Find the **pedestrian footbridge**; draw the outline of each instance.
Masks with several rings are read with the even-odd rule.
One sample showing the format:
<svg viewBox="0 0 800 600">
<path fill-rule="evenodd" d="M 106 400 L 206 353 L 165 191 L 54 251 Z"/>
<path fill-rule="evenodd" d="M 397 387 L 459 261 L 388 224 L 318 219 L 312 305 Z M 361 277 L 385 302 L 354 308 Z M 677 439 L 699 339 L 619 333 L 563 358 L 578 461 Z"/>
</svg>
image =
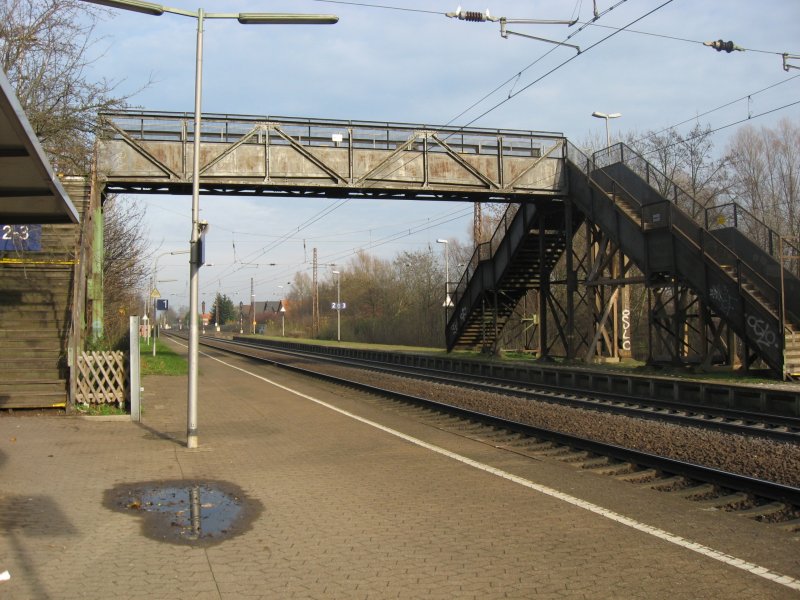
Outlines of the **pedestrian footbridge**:
<svg viewBox="0 0 800 600">
<path fill-rule="evenodd" d="M 798 261 L 800 250 L 736 204 L 706 207 L 629 148 L 619 144 L 588 157 L 559 134 L 529 131 L 275 117 L 204 115 L 200 141 L 200 193 L 223 195 L 435 200 L 515 203 L 491 239 L 479 244 L 459 283 L 449 287 L 455 307 L 449 313 L 446 334 L 448 349 L 497 349 L 505 325 L 520 302 L 532 290 L 539 292 L 539 304 L 529 321 L 539 328 L 538 352 L 543 356 L 555 354 L 558 338 L 562 356 L 591 360 L 606 353 L 615 358 L 622 342 L 615 327 L 620 291 L 634 284 L 648 290 L 647 328 L 649 358 L 655 358 L 656 337 L 674 362 L 686 359 L 694 348 L 706 363 L 720 355 L 729 362 L 740 352 L 748 365 L 758 359 L 782 376 L 800 376 L 800 281 L 785 259 Z M 193 114 L 128 111 L 102 114 L 103 135 L 97 149 L 97 180 L 104 193 L 191 194 L 195 136 Z M 580 303 L 591 309 L 581 314 Z M 734 337 L 743 342 L 738 352 Z"/>
</svg>

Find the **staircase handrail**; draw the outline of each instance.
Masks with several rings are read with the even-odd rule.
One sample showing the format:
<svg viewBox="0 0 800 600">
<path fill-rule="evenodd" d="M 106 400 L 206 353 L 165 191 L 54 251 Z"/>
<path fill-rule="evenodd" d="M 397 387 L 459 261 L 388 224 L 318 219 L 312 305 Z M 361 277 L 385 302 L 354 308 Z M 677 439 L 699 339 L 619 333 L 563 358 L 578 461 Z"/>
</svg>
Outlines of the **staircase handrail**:
<svg viewBox="0 0 800 600">
<path fill-rule="evenodd" d="M 491 237 L 488 241 L 478 243 L 471 257 L 467 263 L 458 282 L 454 290 L 451 290 L 451 300 L 454 306 L 458 306 L 460 300 L 463 296 L 469 284 L 470 279 L 477 270 L 480 263 L 493 258 L 503 239 L 518 209 L 518 203 L 510 203 L 497 225 Z M 513 211 L 514 214 L 509 214 Z"/>
<path fill-rule="evenodd" d="M 653 188 L 664 200 L 644 205 L 639 203 L 640 227 L 644 223 L 643 210 L 647 207 L 663 203 L 674 204 L 680 215 L 684 215 L 689 218 L 700 228 L 702 239 L 692 241 L 700 248 L 704 248 L 710 258 L 720 267 L 724 264 L 729 264 L 734 267 L 734 277 L 737 287 L 741 290 L 743 283 L 743 273 L 748 281 L 757 282 L 760 291 L 769 293 L 773 308 L 776 312 L 780 310 L 780 291 L 767 280 L 760 273 L 741 261 L 735 251 L 720 240 L 706 235 L 710 231 L 693 217 L 679 207 L 677 203 L 667 198 L 657 189 Z M 597 151 L 591 158 L 570 142 L 567 142 L 566 158 L 580 168 L 583 173 L 603 189 L 602 185 L 592 175 L 591 171 L 603 167 L 596 164 Z M 624 186 L 608 174 L 604 174 L 612 184 L 614 193 L 618 193 L 618 188 L 635 200 L 634 196 L 625 190 Z M 683 236 L 691 240 L 692 236 L 671 222 L 667 224 L 671 229 L 679 231 Z M 709 246 L 706 240 L 713 241 L 713 250 Z M 689 197 L 696 205 L 701 206 L 693 198 Z M 615 145 L 620 147 L 625 144 L 620 144 Z M 615 163 L 609 161 L 608 165 Z"/>
<path fill-rule="evenodd" d="M 610 156 L 613 149 L 619 148 L 619 161 L 641 176 L 650 187 L 669 200 L 669 195 L 663 192 L 653 184 L 653 174 L 658 176 L 673 189 L 672 202 L 677 205 L 679 196 L 689 201 L 693 208 L 692 217 L 707 230 L 713 229 L 710 225 L 714 220 L 709 218 L 709 213 L 730 206 L 734 206 L 734 227 L 740 231 L 736 217 L 740 214 L 744 214 L 764 229 L 769 242 L 768 247 L 764 248 L 759 240 L 754 238 L 746 231 L 741 232 L 751 241 L 757 244 L 775 259 L 775 250 L 773 240 L 782 235 L 745 208 L 733 201 L 724 204 L 711 206 L 705 206 L 696 200 L 693 195 L 686 191 L 635 150 L 623 143 L 619 143 L 593 154 L 593 161 L 598 156 Z M 702 214 L 702 220 L 698 219 Z"/>
<path fill-rule="evenodd" d="M 747 209 L 735 202 L 731 201 L 725 203 L 712 206 L 707 208 L 707 211 L 717 211 L 721 214 L 723 210 L 729 207 L 733 207 L 733 227 L 740 231 L 739 226 L 739 216 L 743 214 L 749 220 L 754 222 L 764 230 L 765 236 L 768 241 L 768 248 L 760 247 L 764 250 L 771 256 L 780 262 L 780 258 L 775 253 L 779 251 L 776 246 L 775 240 L 782 238 L 783 240 L 784 248 L 789 247 L 796 255 L 800 256 L 800 246 L 793 243 L 787 238 L 777 232 Z M 707 215 L 705 227 L 709 230 L 713 229 L 712 224 L 727 225 L 713 219 L 709 219 Z M 749 233 L 743 232 L 746 237 L 755 243 L 759 243 L 758 240 L 753 240 Z"/>
</svg>

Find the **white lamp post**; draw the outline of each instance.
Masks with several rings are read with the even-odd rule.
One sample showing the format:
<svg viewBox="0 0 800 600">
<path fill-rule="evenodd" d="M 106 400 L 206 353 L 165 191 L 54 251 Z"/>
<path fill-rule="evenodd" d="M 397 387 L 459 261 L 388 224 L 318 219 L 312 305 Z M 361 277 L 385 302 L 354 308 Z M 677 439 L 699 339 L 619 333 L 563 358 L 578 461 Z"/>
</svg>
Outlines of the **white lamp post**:
<svg viewBox="0 0 800 600">
<path fill-rule="evenodd" d="M 614 113 L 608 114 L 596 111 L 592 113 L 592 117 L 601 118 L 605 120 L 606 133 L 607 141 L 607 147 L 611 146 L 610 138 L 609 125 L 609 120 L 612 119 L 622 117 L 621 113 Z"/>
<path fill-rule="evenodd" d="M 334 270 L 331 273 L 337 276 L 337 301 L 336 305 L 337 317 L 337 342 L 341 341 L 341 311 L 340 288 L 341 272 Z"/>
<path fill-rule="evenodd" d="M 630 357 L 631 352 L 630 329 L 630 291 L 628 286 L 623 285 L 621 294 L 622 326 L 622 354 L 626 357 Z M 621 113 L 614 113 L 608 114 L 596 111 L 592 113 L 593 117 L 604 119 L 606 128 L 607 148 L 611 147 L 609 124 L 609 120 L 621 117 Z M 619 319 L 616 306 L 617 303 L 615 299 L 614 303 L 613 324 L 613 336 L 615 340 L 617 339 L 617 333 L 619 329 Z M 616 340 L 614 344 L 614 352 L 615 356 L 619 353 Z"/>
<path fill-rule="evenodd" d="M 92 3 L 160 17 L 164 12 L 197 19 L 197 27 L 195 82 L 195 95 L 192 185 L 192 220 L 190 250 L 190 308 L 188 396 L 187 437 L 187 448 L 198 448 L 197 425 L 197 416 L 198 362 L 199 354 L 197 314 L 198 305 L 199 271 L 201 264 L 199 243 L 201 231 L 204 226 L 199 219 L 200 158 L 203 33 L 204 19 L 236 19 L 242 24 L 333 24 L 338 22 L 338 17 L 334 15 L 263 13 L 206 13 L 202 8 L 194 12 L 138 0 L 83 0 Z"/>
<path fill-rule="evenodd" d="M 451 298 L 449 294 L 449 244 L 448 240 L 442 239 L 437 239 L 437 243 L 444 244 L 445 268 L 445 285 L 446 297 L 443 305 L 446 309 L 452 306 L 452 302 Z"/>
</svg>

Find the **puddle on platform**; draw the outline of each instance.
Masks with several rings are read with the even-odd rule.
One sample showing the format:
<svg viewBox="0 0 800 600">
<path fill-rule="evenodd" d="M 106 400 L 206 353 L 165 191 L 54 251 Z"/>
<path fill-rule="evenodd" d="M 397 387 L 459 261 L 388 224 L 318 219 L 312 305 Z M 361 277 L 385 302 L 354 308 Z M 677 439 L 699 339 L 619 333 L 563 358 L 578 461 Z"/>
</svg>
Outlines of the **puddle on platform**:
<svg viewBox="0 0 800 600">
<path fill-rule="evenodd" d="M 247 498 L 239 487 L 226 482 L 214 481 L 157 481 L 115 486 L 105 494 L 104 505 L 113 510 L 141 517 L 143 534 L 153 539 L 172 543 L 192 545 L 213 545 L 247 531 L 263 509 L 261 503 Z"/>
</svg>

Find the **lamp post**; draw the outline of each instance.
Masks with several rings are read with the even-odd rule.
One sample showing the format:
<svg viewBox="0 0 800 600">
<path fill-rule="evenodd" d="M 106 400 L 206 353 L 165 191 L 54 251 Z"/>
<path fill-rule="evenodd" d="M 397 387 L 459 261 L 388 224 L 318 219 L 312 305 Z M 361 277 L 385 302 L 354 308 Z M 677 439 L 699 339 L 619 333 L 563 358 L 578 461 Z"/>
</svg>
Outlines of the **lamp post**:
<svg viewBox="0 0 800 600">
<path fill-rule="evenodd" d="M 452 301 L 449 292 L 449 242 L 445 239 L 437 239 L 437 243 L 444 244 L 445 270 L 445 299 L 443 303 L 444 310 L 444 319 L 445 335 L 446 337 L 446 332 L 448 320 L 448 308 L 452 306 Z"/>
<path fill-rule="evenodd" d="M 448 240 L 444 239 L 437 239 L 437 243 L 444 244 L 445 270 L 445 285 L 446 297 L 443 305 L 446 309 L 452 306 L 452 301 L 449 294 L 449 244 Z"/>
<path fill-rule="evenodd" d="M 157 290 L 158 276 L 158 262 L 161 257 L 172 255 L 188 254 L 189 250 L 182 250 L 180 251 L 172 251 L 161 253 L 155 257 L 153 268 L 153 281 L 151 293 L 151 298 L 153 303 L 154 315 L 152 323 L 153 327 L 153 348 L 152 350 L 154 358 L 156 355 L 156 341 L 157 319 L 157 312 L 156 303 L 157 297 L 155 294 Z"/>
<path fill-rule="evenodd" d="M 284 297 L 283 292 L 283 285 L 279 285 L 280 301 L 280 307 L 279 312 L 281 313 L 282 331 L 282 337 L 285 337 L 285 314 L 286 310 L 283 301 Z"/>
<path fill-rule="evenodd" d="M 337 342 L 341 341 L 341 311 L 340 288 L 341 272 L 334 270 L 331 273 L 337 276 L 337 301 L 336 305 L 337 317 Z"/>
<path fill-rule="evenodd" d="M 621 339 L 621 348 L 619 348 L 617 339 L 619 328 L 619 316 L 617 312 L 617 306 L 616 298 L 614 301 L 613 324 L 613 333 L 614 343 L 613 350 L 615 359 L 620 355 L 628 359 L 631 355 L 630 312 L 630 291 L 627 285 L 623 285 L 621 296 L 622 326 Z M 592 113 L 593 117 L 604 119 L 605 121 L 607 144 L 606 148 L 610 149 L 611 146 L 609 124 L 609 120 L 621 117 L 621 113 L 613 113 L 609 114 L 597 111 Z M 621 256 L 620 261 L 625 260 Z"/>
<path fill-rule="evenodd" d="M 161 17 L 165 12 L 196 19 L 197 23 L 196 49 L 193 145 L 192 192 L 192 220 L 190 244 L 190 313 L 192 317 L 190 321 L 188 359 L 189 366 L 188 383 L 187 448 L 198 448 L 197 422 L 198 361 L 199 357 L 197 314 L 198 305 L 199 271 L 202 259 L 199 245 L 200 235 L 205 226 L 199 218 L 200 160 L 203 35 L 204 19 L 235 19 L 241 24 L 334 24 L 339 21 L 336 15 L 264 13 L 207 13 L 201 8 L 194 12 L 165 6 L 140 0 L 83 0 L 91 3 Z"/>
<path fill-rule="evenodd" d="M 607 143 L 607 147 L 611 146 L 610 138 L 609 125 L 609 120 L 612 119 L 622 117 L 621 113 L 614 113 L 608 114 L 596 111 L 592 113 L 592 117 L 601 118 L 605 120 L 606 133 Z"/>
</svg>

